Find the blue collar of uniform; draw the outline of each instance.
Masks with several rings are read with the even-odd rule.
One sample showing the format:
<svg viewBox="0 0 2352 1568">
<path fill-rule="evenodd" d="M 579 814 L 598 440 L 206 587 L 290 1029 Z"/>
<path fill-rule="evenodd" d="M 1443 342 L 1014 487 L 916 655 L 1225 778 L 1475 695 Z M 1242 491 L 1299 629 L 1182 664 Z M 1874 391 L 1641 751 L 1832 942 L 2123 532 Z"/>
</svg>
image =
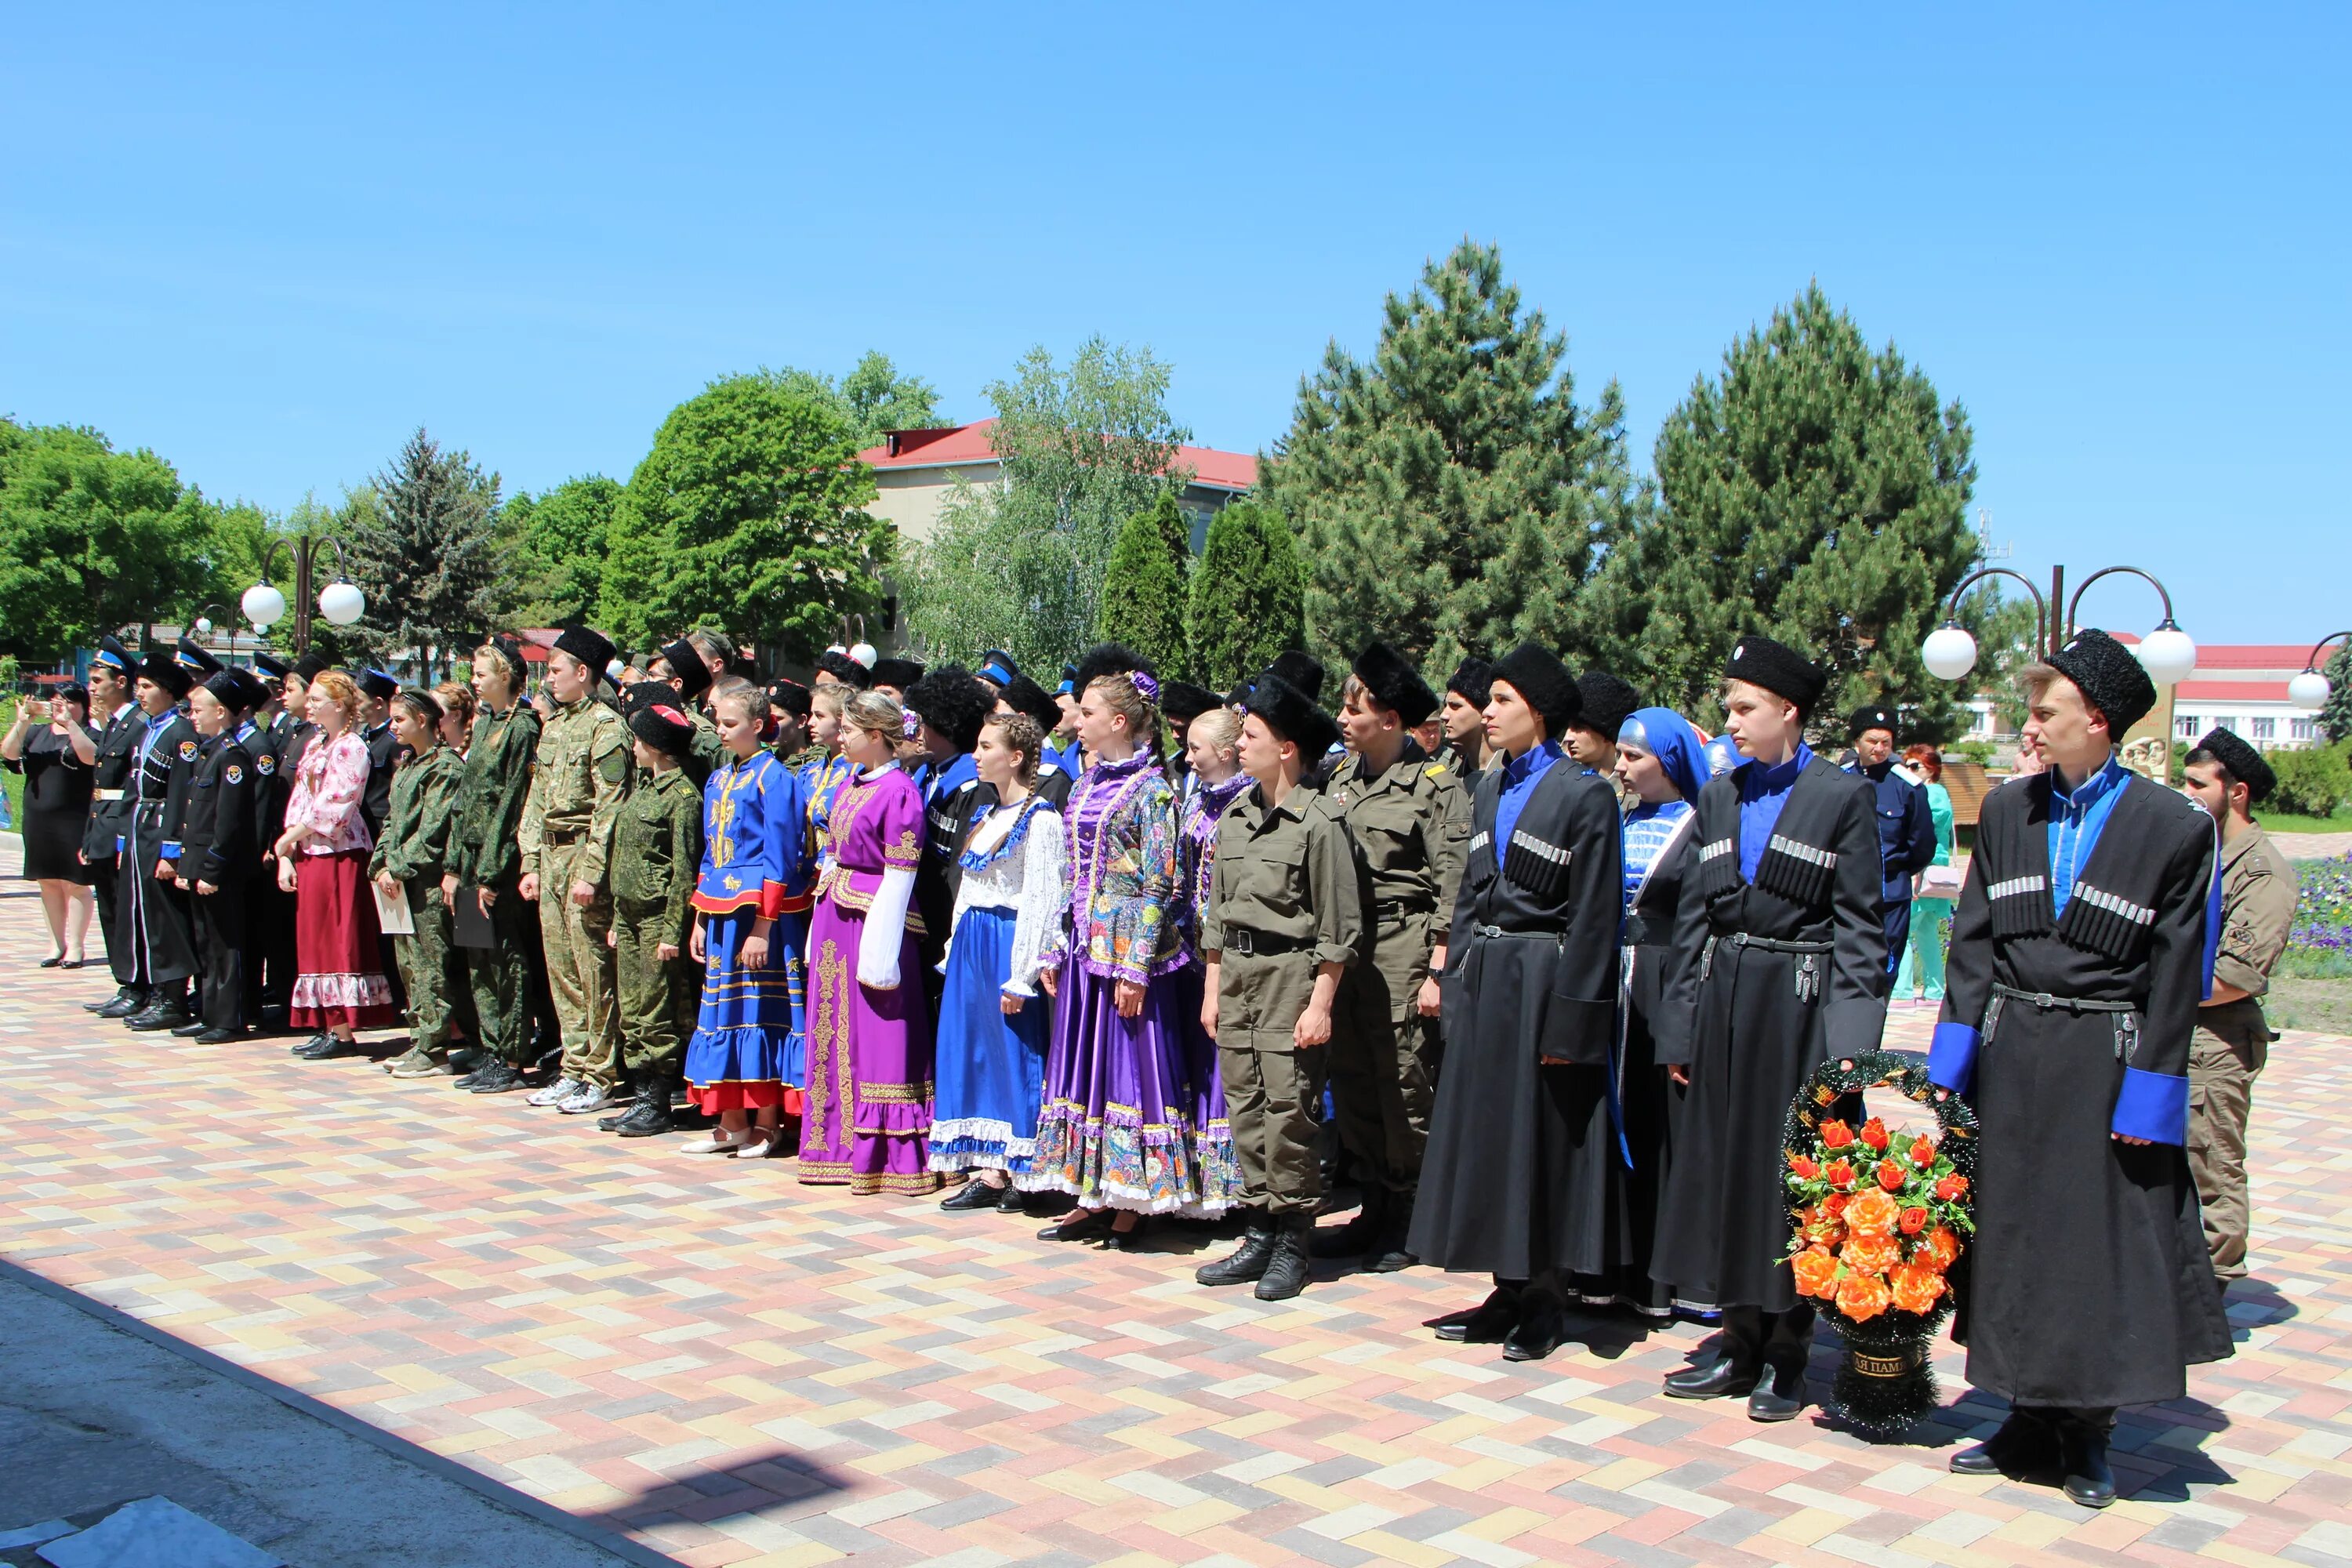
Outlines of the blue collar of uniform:
<svg viewBox="0 0 2352 1568">
<path fill-rule="evenodd" d="M 257 731 L 257 725 L 249 716 L 234 731 L 234 738 L 241 742 Z"/>
<path fill-rule="evenodd" d="M 1815 758 L 1807 745 L 1801 742 L 1790 758 L 1779 764 L 1768 765 L 1750 760 L 1740 772 L 1742 799 L 1752 799 L 1790 787 L 1798 776 Z"/>
<path fill-rule="evenodd" d="M 2111 755 L 2105 765 L 2070 793 L 2063 787 L 2061 776 L 2054 768 L 2050 773 L 2050 784 L 2053 813 L 2079 816 L 2095 805 L 2109 793 L 2121 786 L 2126 776 L 2126 770 Z"/>
<path fill-rule="evenodd" d="M 177 710 L 168 710 L 162 714 L 147 715 L 147 722 L 151 731 L 159 729 L 178 717 Z"/>
<path fill-rule="evenodd" d="M 1559 742 L 1547 738 L 1537 746 L 1504 763 L 1503 786 L 1507 789 L 1538 775 L 1565 754 Z"/>
</svg>

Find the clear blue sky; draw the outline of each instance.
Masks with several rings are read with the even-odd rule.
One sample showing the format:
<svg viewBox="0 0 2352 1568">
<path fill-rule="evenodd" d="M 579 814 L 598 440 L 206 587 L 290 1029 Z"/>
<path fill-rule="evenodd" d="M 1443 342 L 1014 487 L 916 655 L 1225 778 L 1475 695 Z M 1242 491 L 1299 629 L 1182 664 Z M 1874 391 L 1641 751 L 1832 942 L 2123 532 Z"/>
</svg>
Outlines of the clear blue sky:
<svg viewBox="0 0 2352 1568">
<path fill-rule="evenodd" d="M 1497 242 L 1526 298 L 1569 334 L 1580 388 L 1622 383 L 1637 466 L 1690 380 L 1810 278 L 1969 408 L 1993 535 L 2032 574 L 2130 561 L 2166 578 L 2189 631 L 2206 641 L 2309 638 L 2352 623 L 2347 496 L 2352 29 L 2343 7 L 1969 7 L 1919 21 L 1876 7 L 655 7 L 415 5 L 240 8 L 43 6 L 16 14 L 0 46 L 0 410 L 153 447 L 210 494 L 280 507 L 364 479 L 418 423 L 530 489 L 591 470 L 625 478 L 667 409 L 715 374 L 767 364 L 843 371 L 871 346 L 939 384 L 954 416 L 985 415 L 982 388 L 1034 342 L 1063 354 L 1089 333 L 1148 345 L 1174 366 L 1173 409 L 1204 444 L 1253 450 L 1274 440 L 1327 341 L 1369 348 L 1381 299 L 1464 234 Z M 2154 620 L 2141 588 L 2095 589 L 2085 618 L 2136 629 Z"/>
</svg>

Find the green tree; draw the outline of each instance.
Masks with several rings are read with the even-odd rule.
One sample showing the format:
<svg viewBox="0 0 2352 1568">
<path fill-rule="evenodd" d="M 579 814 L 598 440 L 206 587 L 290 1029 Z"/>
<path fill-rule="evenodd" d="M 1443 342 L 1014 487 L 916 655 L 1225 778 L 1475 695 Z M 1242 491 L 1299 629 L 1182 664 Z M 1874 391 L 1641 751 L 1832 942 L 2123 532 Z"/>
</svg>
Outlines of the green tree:
<svg viewBox="0 0 2352 1568">
<path fill-rule="evenodd" d="M 700 625 L 719 626 L 799 659 L 825 646 L 838 615 L 877 611 L 884 596 L 879 575 L 893 556 L 895 530 L 863 510 L 877 492 L 872 472 L 855 459 L 858 437 L 835 404 L 760 374 L 722 378 L 670 412 L 616 503 L 607 530 L 612 547 L 600 584 L 599 624 L 624 644 L 644 646 L 654 637 Z"/>
<path fill-rule="evenodd" d="M 1001 465 L 1001 482 L 982 488 L 961 483 L 950 493 L 934 536 L 908 552 L 900 578 L 910 626 L 929 646 L 959 651 L 1001 646 L 1025 665 L 1050 668 L 1092 638 L 1099 620 L 1104 572 L 1126 520 L 1182 492 L 1192 475 L 1177 460 L 1190 432 L 1173 423 L 1165 407 L 1170 369 L 1147 350 L 1111 346 L 1097 337 L 1084 343 L 1065 370 L 1040 346 L 1023 358 L 1013 378 L 985 389 L 996 416 L 990 437 Z"/>
<path fill-rule="evenodd" d="M 201 607 L 215 581 L 215 513 L 194 487 L 184 487 L 171 465 L 144 448 L 121 453 L 95 430 L 63 426 L 22 426 L 0 419 L 0 649 L 44 667 L 116 627 L 178 618 Z"/>
<path fill-rule="evenodd" d="M 1553 334 L 1505 277 L 1498 249 L 1465 240 L 1443 260 L 1427 263 L 1415 289 L 1386 297 L 1380 342 L 1366 363 L 1330 344 L 1319 371 L 1301 383 L 1291 428 L 1260 471 L 1264 493 L 1297 523 L 1307 556 L 1307 619 L 1318 655 L 1342 663 L 1375 637 L 1433 668 L 1451 666 L 1466 647 L 1490 653 L 1527 637 L 1560 641 L 1578 591 L 1601 551 L 1622 531 L 1637 500 L 1625 458 L 1621 394 L 1612 381 L 1589 411 L 1575 403 L 1564 335 Z"/>
<path fill-rule="evenodd" d="M 348 498 L 341 530 L 353 579 L 368 596 L 358 640 L 379 658 L 418 650 L 431 674 L 440 672 L 461 640 L 478 637 L 503 606 L 511 568 L 500 551 L 499 479 L 485 472 L 463 451 L 445 451 L 421 426 L 406 441 L 392 465 Z"/>
<path fill-rule="evenodd" d="M 1887 702 L 1906 714 L 1906 728 L 1933 738 L 1958 732 L 1960 689 L 1929 677 L 1919 659 L 1921 640 L 1940 620 L 1942 601 L 1979 557 L 1979 543 L 1964 515 L 1975 476 L 1969 425 L 1959 404 L 1941 405 L 1931 381 L 1890 346 L 1874 353 L 1851 319 L 1812 285 L 1729 348 L 1718 378 L 1701 378 L 1668 417 L 1655 447 L 1658 508 L 1613 553 L 1588 593 L 1581 627 L 1589 647 L 1656 700 L 1711 724 L 1717 718 L 1717 682 L 1726 654 L 1741 632 L 1763 632 L 1801 648 L 1832 672 L 1821 710 L 1824 721 L 1867 700 Z M 1962 617 L 1984 646 L 2003 637 L 1983 622 L 1999 600 L 1974 595 Z"/>
<path fill-rule="evenodd" d="M 789 367 L 779 370 L 760 369 L 754 375 L 781 390 L 828 403 L 848 426 L 859 450 L 880 444 L 888 430 L 936 428 L 950 423 L 938 413 L 938 390 L 921 378 L 899 374 L 888 356 L 878 351 L 868 351 L 848 374 L 837 382 L 828 374 Z"/>
<path fill-rule="evenodd" d="M 1194 679 L 1220 691 L 1230 691 L 1265 668 L 1278 652 L 1304 646 L 1306 575 L 1290 528 L 1276 508 L 1261 501 L 1244 500 L 1225 507 L 1212 519 L 1192 581 L 1190 605 L 1192 666 Z"/>
<path fill-rule="evenodd" d="M 1120 641 L 1150 658 L 1164 679 L 1184 679 L 1190 672 L 1187 646 L 1189 524 L 1173 494 L 1162 494 L 1150 509 L 1129 519 L 1118 534 L 1104 576 L 1096 636 L 1103 641 Z"/>
<path fill-rule="evenodd" d="M 2340 744 L 2352 740 L 2352 645 L 2337 648 L 2323 667 L 2323 673 L 2331 684 L 2330 698 L 2318 715 L 2318 727 L 2329 742 Z"/>
<path fill-rule="evenodd" d="M 522 491 L 504 504 L 504 526 L 521 563 L 513 616 L 520 625 L 560 626 L 587 621 L 598 612 L 612 518 L 624 489 L 618 482 L 598 474 L 571 479 L 537 497 Z"/>
</svg>

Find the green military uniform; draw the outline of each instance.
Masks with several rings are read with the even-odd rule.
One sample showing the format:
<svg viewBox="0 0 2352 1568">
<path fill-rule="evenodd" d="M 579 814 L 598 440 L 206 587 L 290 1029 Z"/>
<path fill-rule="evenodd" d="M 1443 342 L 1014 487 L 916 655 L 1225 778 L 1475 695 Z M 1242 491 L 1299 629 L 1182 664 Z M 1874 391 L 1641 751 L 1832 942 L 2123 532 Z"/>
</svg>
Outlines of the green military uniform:
<svg viewBox="0 0 2352 1568">
<path fill-rule="evenodd" d="M 529 971 L 527 912 L 516 891 L 521 865 L 517 836 L 531 784 L 541 723 L 529 702 L 519 699 L 506 713 L 480 710 L 459 776 L 446 872 L 457 879 L 461 904 L 489 891 L 489 946 L 463 946 L 481 1045 L 494 1059 L 520 1068 L 525 1061 L 529 1037 Z M 453 918 L 453 931 L 467 922 L 461 912 Z"/>
<path fill-rule="evenodd" d="M 729 753 L 712 719 L 698 705 L 686 708 L 686 714 L 695 731 L 689 755 L 681 762 L 697 791 L 706 784 L 710 775 L 727 763 Z"/>
<path fill-rule="evenodd" d="M 619 1028 L 614 1008 L 614 958 L 607 939 L 614 915 L 607 873 L 614 829 L 635 770 L 629 733 L 619 715 L 601 701 L 584 699 L 570 705 L 558 704 L 538 740 L 534 777 L 518 834 L 522 872 L 540 879 L 539 915 L 550 987 L 563 1045 L 561 1077 L 586 1085 L 613 1089 L 619 1079 Z M 579 905 L 570 896 L 574 883 L 587 883 L 595 892 L 589 905 Z"/>
<path fill-rule="evenodd" d="M 1359 874 L 1339 810 L 1324 796 L 1302 785 L 1271 809 L 1256 786 L 1238 797 L 1220 820 L 1208 904 L 1201 917 L 1201 950 L 1218 958 L 1216 1035 L 1231 1130 L 1244 1185 L 1243 1202 L 1260 1219 L 1295 1224 L 1310 1221 L 1323 1193 L 1314 1141 L 1324 1073 L 1325 1047 L 1298 1047 L 1292 1032 L 1310 1000 L 1319 964 L 1354 963 L 1365 933 Z"/>
<path fill-rule="evenodd" d="M 2250 1224 L 2245 1154 L 2252 1084 L 2264 1065 L 2272 1035 L 2262 1005 L 2269 973 L 2285 947 L 2297 903 L 2297 882 L 2291 865 L 2258 826 L 2249 825 L 2221 847 L 2222 928 L 2212 980 L 2247 993 L 2242 998 L 2200 1008 L 2189 1061 L 2189 1105 L 2187 1155 L 2202 1203 L 2202 1220 L 2214 1269 L 2225 1279 L 2245 1275 Z"/>
<path fill-rule="evenodd" d="M 620 807 L 613 834 L 612 881 L 617 1006 L 625 1066 L 631 1075 L 657 1074 L 667 1083 L 681 1075 L 684 1031 L 691 1026 L 700 971 L 683 958 L 692 918 L 691 902 L 701 858 L 701 795 L 682 765 L 651 773 Z M 657 952 L 663 943 L 677 947 L 680 955 L 663 960 Z"/>
<path fill-rule="evenodd" d="M 1349 754 L 1326 785 L 1326 795 L 1347 826 L 1365 872 L 1370 953 L 1342 979 L 1328 1063 L 1340 1137 L 1391 1194 L 1410 1195 L 1418 1180 L 1433 1097 L 1433 1054 L 1417 1003 L 1435 943 L 1443 940 L 1452 916 L 1471 828 L 1471 803 L 1456 775 L 1409 740 L 1396 763 L 1368 778 L 1361 756 Z"/>
<path fill-rule="evenodd" d="M 439 886 L 447 866 L 456 803 L 465 765 L 447 747 L 439 745 L 399 766 L 393 775 L 385 826 L 370 860 L 371 878 L 389 873 L 403 886 L 415 931 L 392 938 L 407 999 L 412 1039 L 411 1056 L 424 1061 L 447 1046 L 454 1015 L 447 967 L 452 942 L 452 916 Z"/>
</svg>

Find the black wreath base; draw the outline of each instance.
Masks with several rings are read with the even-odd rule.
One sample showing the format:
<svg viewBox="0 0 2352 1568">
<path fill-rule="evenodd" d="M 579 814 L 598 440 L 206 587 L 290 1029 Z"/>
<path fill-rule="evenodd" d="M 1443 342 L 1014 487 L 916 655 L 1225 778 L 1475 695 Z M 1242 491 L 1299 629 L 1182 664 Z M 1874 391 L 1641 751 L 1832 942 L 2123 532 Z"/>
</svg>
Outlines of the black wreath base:
<svg viewBox="0 0 2352 1568">
<path fill-rule="evenodd" d="M 1845 1350 L 1824 1409 L 1832 1418 L 1869 1437 L 1884 1441 L 1901 1437 L 1939 1405 L 1940 1393 L 1931 1362 L 1934 1342 L 1952 1310 L 1948 1290 L 1931 1312 L 1923 1314 L 1890 1310 L 1860 1323 L 1849 1319 L 1828 1301 L 1817 1302 L 1819 1312 L 1839 1333 Z M 1793 1149 L 1814 1140 L 1821 1121 L 1846 1097 L 1888 1084 L 1936 1118 L 1939 1142 L 1956 1169 L 1973 1179 L 1979 1119 L 1958 1095 L 1938 1100 L 1924 1068 L 1883 1050 L 1825 1063 L 1809 1079 L 1791 1108 L 1785 1130 L 1784 1146 Z"/>
</svg>

